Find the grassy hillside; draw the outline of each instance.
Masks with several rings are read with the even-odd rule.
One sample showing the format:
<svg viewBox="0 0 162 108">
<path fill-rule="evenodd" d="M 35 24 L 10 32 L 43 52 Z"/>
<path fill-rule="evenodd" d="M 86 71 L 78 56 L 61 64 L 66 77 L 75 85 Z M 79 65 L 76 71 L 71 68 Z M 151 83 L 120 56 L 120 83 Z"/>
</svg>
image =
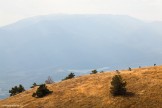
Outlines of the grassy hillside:
<svg viewBox="0 0 162 108">
<path fill-rule="evenodd" d="M 162 107 L 162 66 L 158 66 L 154 67 L 150 67 L 137 69 L 134 69 L 131 71 L 124 70 L 120 71 L 123 78 L 126 80 L 127 84 L 127 88 L 130 95 L 128 95 L 124 97 L 115 97 L 111 96 L 109 92 L 110 84 L 112 77 L 117 73 L 113 72 L 108 72 L 100 73 L 92 75 L 87 75 L 68 80 L 63 81 L 58 83 L 48 85 L 48 88 L 53 91 L 53 93 L 43 98 L 34 98 L 32 97 L 32 93 L 36 91 L 36 88 L 32 89 L 29 90 L 15 96 L 0 101 L 0 108 L 7 108 L 7 105 L 11 105 L 16 107 L 14 108 L 70 108 L 158 108 Z"/>
</svg>

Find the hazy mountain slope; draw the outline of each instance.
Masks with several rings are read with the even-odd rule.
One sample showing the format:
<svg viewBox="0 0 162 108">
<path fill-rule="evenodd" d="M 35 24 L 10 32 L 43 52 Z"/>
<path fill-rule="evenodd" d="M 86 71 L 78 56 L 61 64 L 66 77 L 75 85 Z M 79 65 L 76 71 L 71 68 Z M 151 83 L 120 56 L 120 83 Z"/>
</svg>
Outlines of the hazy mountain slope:
<svg viewBox="0 0 162 108">
<path fill-rule="evenodd" d="M 53 93 L 43 98 L 35 98 L 31 97 L 32 93 L 36 91 L 36 88 L 28 90 L 23 93 L 20 94 L 1 101 L 0 102 L 0 106 L 7 105 L 18 105 L 23 108 L 39 108 L 37 107 L 46 108 L 100 108 L 153 108 L 159 108 L 162 104 L 162 100 L 161 98 L 162 92 L 158 92 L 162 90 L 161 86 L 162 80 L 162 66 L 158 66 L 156 67 L 151 67 L 136 69 L 131 70 L 133 71 L 120 71 L 123 78 L 126 80 L 127 84 L 127 88 L 131 95 L 129 95 L 125 97 L 112 97 L 109 92 L 110 84 L 112 78 L 115 74 L 115 72 L 99 73 L 100 74 L 91 75 L 87 75 L 68 80 L 53 84 L 49 85 L 48 84 L 48 89 L 53 90 Z"/>
<path fill-rule="evenodd" d="M 11 25 L 4 27 L 0 28 L 0 74 L 1 72 L 0 81 L 0 87 L 7 89 L 7 90 L 13 86 L 21 83 L 28 87 L 35 81 L 42 82 L 50 75 L 57 81 L 61 79 L 69 73 L 71 69 L 76 70 L 82 70 L 80 71 L 73 71 L 77 74 L 83 74 L 81 71 L 84 69 L 96 69 L 104 67 L 109 67 L 109 70 L 116 69 L 127 68 L 128 66 L 135 67 L 142 65 L 151 65 L 154 63 L 160 64 L 162 59 L 162 51 L 160 47 L 162 42 L 161 37 L 162 36 L 161 23 L 146 23 L 128 16 L 102 15 L 50 15 L 48 16 L 43 16 L 26 19 L 20 21 Z M 11 79 L 6 81 L 6 78 Z M 87 74 L 87 71 L 83 72 Z M 29 82 L 25 82 L 26 79 Z M 3 84 L 2 86 L 1 81 Z"/>
<path fill-rule="evenodd" d="M 16 67 L 39 68 L 42 66 L 47 66 L 51 64 L 61 66 L 59 65 L 64 65 L 69 68 L 89 68 L 98 66 L 101 67 L 107 65 L 107 64 L 114 65 L 120 61 L 124 61 L 121 59 L 123 58 L 130 63 L 134 63 L 135 60 L 128 60 L 127 55 L 131 55 L 137 57 L 138 53 L 142 57 L 147 54 L 147 55 L 155 57 L 160 52 L 148 51 L 149 52 L 143 51 L 143 49 L 150 48 L 151 51 L 155 48 L 156 44 L 162 42 L 156 42 L 160 40 L 155 38 L 159 36 L 159 33 L 155 32 L 146 24 L 142 22 L 126 16 L 119 16 L 103 15 L 99 16 L 95 15 L 89 16 L 83 15 L 77 16 L 74 15 L 70 16 L 63 16 L 48 16 L 41 18 L 34 18 L 26 21 L 19 22 L 11 26 L 1 28 L 5 30 L 5 34 L 0 34 L 3 41 L 5 46 L 7 47 L 3 47 L 4 51 L 4 57 L 6 57 L 5 62 L 8 64 L 9 68 Z M 97 63 L 96 61 L 104 62 L 105 58 L 109 60 L 108 62 L 101 64 Z M 145 62 L 149 57 L 145 59 L 142 61 Z M 155 44 L 151 46 L 150 42 Z M 115 53 L 117 57 L 113 57 Z M 75 64 L 81 65 L 77 67 Z M 92 64 L 92 66 L 86 65 L 88 64 Z M 109 54 L 107 57 L 107 52 Z M 138 60 L 141 58 L 137 58 Z M 69 60 L 71 61 L 69 64 Z M 124 56 L 126 57 L 119 57 Z"/>
</svg>

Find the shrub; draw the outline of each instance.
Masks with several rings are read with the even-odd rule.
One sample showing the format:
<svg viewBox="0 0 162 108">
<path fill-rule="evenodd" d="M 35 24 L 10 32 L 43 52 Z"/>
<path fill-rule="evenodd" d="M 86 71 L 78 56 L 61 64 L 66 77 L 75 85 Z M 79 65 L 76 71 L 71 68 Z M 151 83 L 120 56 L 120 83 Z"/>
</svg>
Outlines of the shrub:
<svg viewBox="0 0 162 108">
<path fill-rule="evenodd" d="M 19 87 L 17 86 L 13 87 L 10 91 L 9 89 L 10 96 L 13 96 L 22 92 L 26 90 L 24 88 L 20 83 Z"/>
<path fill-rule="evenodd" d="M 36 97 L 41 98 L 53 92 L 51 91 L 47 88 L 45 84 L 41 84 L 38 89 L 37 89 L 35 93 L 33 93 L 32 97 Z"/>
<path fill-rule="evenodd" d="M 122 79 L 121 75 L 115 75 L 112 79 L 111 83 L 110 92 L 113 96 L 125 95 L 127 90 L 126 87 L 126 82 Z"/>
<path fill-rule="evenodd" d="M 74 73 L 70 73 L 68 76 L 63 79 L 64 80 L 71 79 L 75 77 L 75 74 Z"/>
<path fill-rule="evenodd" d="M 93 71 L 89 74 L 96 74 L 97 72 L 97 70 L 91 70 Z"/>
<path fill-rule="evenodd" d="M 49 76 L 47 80 L 46 79 L 45 84 L 50 84 L 54 83 L 54 82 L 50 76 Z"/>
</svg>

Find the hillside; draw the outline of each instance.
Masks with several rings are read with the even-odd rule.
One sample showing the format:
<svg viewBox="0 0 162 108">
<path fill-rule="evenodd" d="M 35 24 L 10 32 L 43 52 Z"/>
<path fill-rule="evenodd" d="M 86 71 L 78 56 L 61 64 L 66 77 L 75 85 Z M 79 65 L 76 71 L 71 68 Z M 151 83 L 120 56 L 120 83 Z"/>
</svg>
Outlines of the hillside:
<svg viewBox="0 0 162 108">
<path fill-rule="evenodd" d="M 162 104 L 162 66 L 157 66 L 153 67 L 149 67 L 137 69 L 134 69 L 131 71 L 124 70 L 120 71 L 123 78 L 126 80 L 127 84 L 127 88 L 130 95 L 129 95 L 125 97 L 112 97 L 109 92 L 111 78 L 117 73 L 113 72 L 107 72 L 90 75 L 81 76 L 76 78 L 49 85 L 48 86 L 49 89 L 53 91 L 53 93 L 43 98 L 34 98 L 31 96 L 33 92 L 35 92 L 36 88 L 32 89 L 29 90 L 17 95 L 0 101 L 0 107 L 2 108 L 6 108 L 2 106 L 5 105 L 20 105 L 16 107 L 19 108 L 32 108 L 159 108 Z"/>
</svg>

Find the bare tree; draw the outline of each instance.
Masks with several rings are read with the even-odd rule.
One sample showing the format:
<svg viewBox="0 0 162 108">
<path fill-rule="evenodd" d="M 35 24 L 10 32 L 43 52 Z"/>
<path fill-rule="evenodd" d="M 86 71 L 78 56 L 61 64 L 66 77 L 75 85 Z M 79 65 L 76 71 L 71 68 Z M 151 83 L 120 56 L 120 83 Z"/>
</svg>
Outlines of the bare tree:
<svg viewBox="0 0 162 108">
<path fill-rule="evenodd" d="M 45 82 L 46 84 L 50 84 L 54 83 L 54 82 L 50 76 L 49 76 L 47 80 Z"/>
</svg>

